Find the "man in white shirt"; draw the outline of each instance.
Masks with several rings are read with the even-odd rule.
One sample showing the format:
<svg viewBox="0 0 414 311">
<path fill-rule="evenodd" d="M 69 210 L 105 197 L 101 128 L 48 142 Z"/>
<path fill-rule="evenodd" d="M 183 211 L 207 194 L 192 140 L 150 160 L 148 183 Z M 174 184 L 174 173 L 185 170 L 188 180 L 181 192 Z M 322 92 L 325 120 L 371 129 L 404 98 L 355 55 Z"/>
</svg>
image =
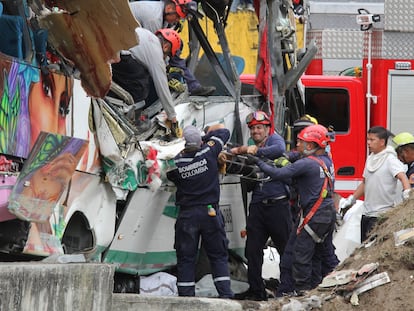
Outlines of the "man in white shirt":
<svg viewBox="0 0 414 311">
<path fill-rule="evenodd" d="M 363 180 L 352 195 L 348 197 L 345 205 L 352 206 L 359 197 L 364 196 L 364 200 L 361 223 L 361 242 L 365 241 L 369 232 L 376 222 L 379 216 L 394 207 L 398 180 L 401 182 L 403 189 L 403 199 L 407 199 L 411 188 L 405 172 L 406 170 L 404 166 L 398 159 L 395 151 L 391 146 L 387 146 L 387 142 L 390 134 L 388 130 L 380 126 L 374 126 L 368 130 L 367 137 L 367 143 L 370 154 L 367 158 L 363 174 Z"/>
<path fill-rule="evenodd" d="M 149 30 L 142 28 L 136 28 L 135 31 L 139 39 L 140 43 L 127 51 L 121 51 L 121 62 L 112 64 L 113 81 L 118 84 L 130 93 L 136 103 L 143 102 L 142 110 L 154 103 L 154 98 L 151 98 L 151 90 L 155 90 L 156 94 L 160 100 L 169 120 L 176 124 L 176 113 L 174 107 L 173 100 L 169 89 L 166 71 L 165 58 L 175 55 L 180 45 L 180 39 L 176 31 L 169 29 L 161 29 L 154 34 Z"/>
<path fill-rule="evenodd" d="M 180 32 L 181 30 L 181 20 L 187 17 L 186 7 L 189 6 L 196 11 L 197 5 L 196 1 L 186 0 L 168 0 L 164 1 L 160 1 L 137 1 L 129 3 L 132 12 L 134 16 L 138 21 L 142 27 L 154 32 L 162 28 L 170 28 Z M 172 67 L 178 67 L 184 71 L 184 79 L 187 85 L 190 95 L 199 96 L 204 96 L 211 95 L 215 90 L 215 86 L 202 86 L 193 74 L 189 70 L 184 59 L 180 58 L 180 53 L 182 48 L 180 48 L 179 52 L 169 60 L 169 65 Z"/>
</svg>

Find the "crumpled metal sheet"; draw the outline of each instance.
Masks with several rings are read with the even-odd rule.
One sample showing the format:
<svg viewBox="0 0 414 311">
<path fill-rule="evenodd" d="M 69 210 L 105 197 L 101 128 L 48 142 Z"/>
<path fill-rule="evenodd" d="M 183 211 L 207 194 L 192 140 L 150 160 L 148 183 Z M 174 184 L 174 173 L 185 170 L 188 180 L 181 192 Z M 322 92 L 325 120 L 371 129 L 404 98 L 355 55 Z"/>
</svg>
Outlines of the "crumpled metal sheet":
<svg viewBox="0 0 414 311">
<path fill-rule="evenodd" d="M 92 97 L 103 98 L 109 90 L 112 80 L 111 75 L 110 62 L 117 59 L 118 51 L 127 49 L 138 44 L 138 39 L 135 33 L 135 28 L 139 25 L 131 13 L 127 0 L 116 1 L 106 0 L 61 0 L 58 7 L 63 10 L 44 15 L 39 18 L 39 25 L 49 30 L 49 42 L 59 53 L 72 62 L 79 71 L 82 85 L 88 95 Z"/>
</svg>

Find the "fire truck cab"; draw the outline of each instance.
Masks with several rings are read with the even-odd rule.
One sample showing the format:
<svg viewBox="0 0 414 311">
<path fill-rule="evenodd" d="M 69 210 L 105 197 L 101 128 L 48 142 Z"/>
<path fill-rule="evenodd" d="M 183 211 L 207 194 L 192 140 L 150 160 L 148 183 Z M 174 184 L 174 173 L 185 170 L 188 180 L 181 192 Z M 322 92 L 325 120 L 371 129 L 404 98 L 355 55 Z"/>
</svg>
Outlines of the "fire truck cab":
<svg viewBox="0 0 414 311">
<path fill-rule="evenodd" d="M 312 28 L 307 31 L 307 39 L 317 39 L 318 52 L 301 80 L 305 88 L 305 111 L 318 119 L 320 123 L 326 126 L 332 125 L 336 133 L 336 140 L 332 144 L 332 152 L 336 169 L 336 190 L 344 195 L 351 194 L 362 178 L 362 174 L 367 153 L 366 140 L 366 131 L 373 126 L 384 126 L 395 135 L 401 132 L 414 132 L 414 126 L 412 122 L 413 109 L 412 100 L 414 93 L 414 76 L 412 53 L 413 49 L 414 27 L 412 23 L 402 22 L 400 12 L 413 11 L 414 7 L 408 8 L 406 1 L 392 0 L 383 2 L 369 3 L 362 1 L 355 3 L 352 12 L 340 2 L 335 2 L 327 9 L 322 7 L 321 1 L 310 1 L 310 24 Z"/>
</svg>

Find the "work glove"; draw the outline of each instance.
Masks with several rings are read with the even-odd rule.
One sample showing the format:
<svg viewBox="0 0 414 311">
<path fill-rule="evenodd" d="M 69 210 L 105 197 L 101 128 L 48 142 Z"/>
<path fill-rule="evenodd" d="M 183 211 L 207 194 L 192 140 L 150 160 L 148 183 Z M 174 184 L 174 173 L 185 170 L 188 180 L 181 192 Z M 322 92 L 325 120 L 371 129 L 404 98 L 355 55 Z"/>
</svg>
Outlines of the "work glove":
<svg viewBox="0 0 414 311">
<path fill-rule="evenodd" d="M 173 136 L 177 138 L 181 138 L 182 136 L 182 132 L 183 132 L 181 127 L 179 127 L 178 122 L 172 122 L 171 125 L 171 132 Z"/>
<path fill-rule="evenodd" d="M 168 80 L 169 79 L 176 79 L 181 82 L 185 81 L 184 80 L 184 73 L 183 69 L 182 69 L 178 67 L 169 67 L 167 71 Z"/>
<path fill-rule="evenodd" d="M 280 168 L 288 165 L 291 164 L 289 160 L 286 157 L 282 156 L 274 160 L 274 164 L 275 166 Z"/>
<path fill-rule="evenodd" d="M 168 81 L 168 84 L 171 91 L 174 91 L 178 93 L 182 93 L 184 92 L 186 88 L 185 85 L 178 80 L 174 78 L 173 78 Z"/>
<path fill-rule="evenodd" d="M 349 209 L 354 205 L 356 201 L 353 195 L 351 195 L 346 198 L 346 199 L 340 201 L 339 206 L 339 210 L 342 216 L 344 216 Z"/>
<path fill-rule="evenodd" d="M 404 200 L 408 200 L 410 197 L 411 189 L 405 189 L 404 191 L 403 189 L 402 195 L 402 199 Z"/>
</svg>

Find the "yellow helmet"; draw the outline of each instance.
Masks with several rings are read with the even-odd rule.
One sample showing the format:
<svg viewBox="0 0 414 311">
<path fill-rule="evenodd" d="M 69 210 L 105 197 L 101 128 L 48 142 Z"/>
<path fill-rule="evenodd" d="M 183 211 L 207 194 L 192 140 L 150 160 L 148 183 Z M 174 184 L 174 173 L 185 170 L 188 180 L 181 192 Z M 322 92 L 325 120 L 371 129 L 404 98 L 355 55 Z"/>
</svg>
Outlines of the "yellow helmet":
<svg viewBox="0 0 414 311">
<path fill-rule="evenodd" d="M 313 123 L 314 124 L 318 124 L 318 122 L 316 118 L 308 114 L 306 114 L 300 118 L 303 120 L 307 120 Z"/>
<path fill-rule="evenodd" d="M 313 125 L 317 125 L 318 123 L 317 119 L 308 114 L 306 114 L 294 121 L 293 126 L 293 127 L 299 131 L 308 126 Z"/>
<path fill-rule="evenodd" d="M 410 133 L 406 132 L 402 132 L 402 133 L 397 134 L 392 140 L 395 145 L 396 145 L 395 149 L 397 149 L 399 147 L 409 144 L 414 143 L 414 136 Z"/>
</svg>

